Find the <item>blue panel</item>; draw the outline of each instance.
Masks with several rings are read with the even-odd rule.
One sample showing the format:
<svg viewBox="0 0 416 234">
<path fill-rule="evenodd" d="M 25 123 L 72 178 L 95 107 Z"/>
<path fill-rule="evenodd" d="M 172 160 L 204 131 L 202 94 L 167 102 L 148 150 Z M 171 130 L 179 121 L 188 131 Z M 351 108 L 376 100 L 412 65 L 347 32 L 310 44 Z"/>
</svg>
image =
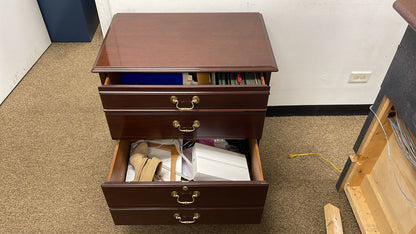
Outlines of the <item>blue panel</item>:
<svg viewBox="0 0 416 234">
<path fill-rule="evenodd" d="M 182 73 L 121 73 L 120 82 L 122 84 L 145 84 L 166 85 L 182 85 L 183 83 Z"/>
<path fill-rule="evenodd" d="M 52 42 L 64 41 L 62 42 L 90 41 L 98 25 L 98 15 L 95 6 L 95 1 L 93 0 L 37 0 L 50 37 Z"/>
<path fill-rule="evenodd" d="M 91 40 L 96 30 L 99 23 L 98 15 L 95 2 L 94 0 L 82 0 L 81 2 L 83 7 L 85 19 L 87 26 L 88 32 Z"/>
</svg>

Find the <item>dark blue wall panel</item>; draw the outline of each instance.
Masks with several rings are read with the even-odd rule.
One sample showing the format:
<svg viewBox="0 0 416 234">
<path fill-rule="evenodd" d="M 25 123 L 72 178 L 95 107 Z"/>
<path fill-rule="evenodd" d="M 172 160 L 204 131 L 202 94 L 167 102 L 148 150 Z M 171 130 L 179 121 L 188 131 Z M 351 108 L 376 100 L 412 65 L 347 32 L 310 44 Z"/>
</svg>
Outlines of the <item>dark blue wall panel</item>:
<svg viewBox="0 0 416 234">
<path fill-rule="evenodd" d="M 38 3 L 52 42 L 72 42 L 91 41 L 92 38 L 98 25 L 98 16 L 94 0 L 38 0 Z"/>
</svg>

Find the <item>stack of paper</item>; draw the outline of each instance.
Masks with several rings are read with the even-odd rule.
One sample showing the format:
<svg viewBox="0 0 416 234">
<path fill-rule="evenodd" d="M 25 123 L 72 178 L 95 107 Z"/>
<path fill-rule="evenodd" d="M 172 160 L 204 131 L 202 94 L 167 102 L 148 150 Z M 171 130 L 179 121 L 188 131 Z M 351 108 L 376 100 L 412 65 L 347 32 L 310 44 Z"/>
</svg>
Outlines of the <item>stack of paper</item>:
<svg viewBox="0 0 416 234">
<path fill-rule="evenodd" d="M 250 179 L 247 162 L 245 156 L 245 155 L 197 143 L 196 143 L 192 150 L 192 161 L 194 173 L 194 181 L 222 181 L 226 180 L 235 181 L 249 181 Z"/>
</svg>

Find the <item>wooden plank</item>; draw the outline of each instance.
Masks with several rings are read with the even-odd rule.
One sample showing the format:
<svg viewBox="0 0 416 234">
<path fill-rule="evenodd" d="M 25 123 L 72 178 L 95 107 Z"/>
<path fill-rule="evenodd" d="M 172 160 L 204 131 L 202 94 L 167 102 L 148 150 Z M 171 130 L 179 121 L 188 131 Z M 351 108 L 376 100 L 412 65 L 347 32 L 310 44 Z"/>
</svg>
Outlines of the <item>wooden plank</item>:
<svg viewBox="0 0 416 234">
<path fill-rule="evenodd" d="M 382 233 L 398 233 L 395 223 L 387 209 L 383 200 L 380 192 L 377 188 L 374 181 L 371 177 L 367 175 L 364 178 L 360 186 L 362 192 L 365 196 L 367 204 L 371 212 L 379 230 Z"/>
<path fill-rule="evenodd" d="M 384 148 L 386 144 L 386 140 L 383 131 L 378 122 L 376 118 L 374 117 L 364 138 L 356 154 L 357 160 L 353 161 L 349 169 L 341 186 L 341 188 L 348 186 L 356 186 L 360 185 L 365 175 L 370 173 L 374 166 L 380 154 Z M 388 98 L 384 96 L 376 112 L 380 119 L 385 129 L 388 136 L 392 135 L 392 130 L 389 124 L 387 119 L 388 115 L 392 110 L 392 105 Z"/>
<path fill-rule="evenodd" d="M 362 233 L 380 233 L 376 223 L 370 210 L 368 206 L 364 195 L 361 190 L 360 186 L 345 186 L 345 192 L 352 208 L 357 221 L 359 225 L 360 229 Z"/>
<path fill-rule="evenodd" d="M 358 161 L 358 155 L 354 154 L 352 155 L 350 155 L 349 158 L 351 162 L 351 163 L 342 183 L 341 184 L 339 187 L 339 191 L 345 190 L 346 185 L 347 187 L 348 182 L 354 174 L 355 175 L 359 170 L 359 166 L 361 166 L 357 163 Z"/>
<path fill-rule="evenodd" d="M 416 223 L 413 228 L 409 233 L 414 234 L 412 233 L 416 233 Z"/>
<path fill-rule="evenodd" d="M 324 206 L 324 210 L 326 225 L 327 234 L 343 234 L 343 231 L 341 219 L 339 208 L 338 208 L 333 205 L 329 203 Z"/>
<path fill-rule="evenodd" d="M 371 187 L 376 190 L 379 201 L 384 207 L 384 213 L 390 217 L 387 221 L 394 224 L 395 228 L 392 230 L 396 233 L 412 233 L 412 229 L 416 226 L 416 210 L 404 196 L 400 190 L 396 181 L 389 161 L 387 147 L 386 147 L 381 154 L 369 177 L 373 181 Z M 397 179 L 401 188 L 408 198 L 414 203 L 416 202 L 416 173 L 407 159 L 402 152 L 393 136 L 389 137 L 391 158 Z"/>
</svg>

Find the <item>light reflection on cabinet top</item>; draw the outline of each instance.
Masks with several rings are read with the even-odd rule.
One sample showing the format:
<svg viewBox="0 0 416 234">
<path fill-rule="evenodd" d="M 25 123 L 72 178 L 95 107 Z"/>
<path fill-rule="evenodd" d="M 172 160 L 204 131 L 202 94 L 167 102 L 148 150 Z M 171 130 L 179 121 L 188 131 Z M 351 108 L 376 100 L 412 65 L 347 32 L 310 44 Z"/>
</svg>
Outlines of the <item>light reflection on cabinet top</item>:
<svg viewBox="0 0 416 234">
<path fill-rule="evenodd" d="M 155 71 L 162 72 L 189 71 L 266 71 L 270 72 L 277 71 L 277 68 L 262 16 L 258 13 L 119 13 L 114 16 L 112 23 L 104 40 L 98 56 L 93 68 L 92 72 L 151 72 Z"/>
</svg>

